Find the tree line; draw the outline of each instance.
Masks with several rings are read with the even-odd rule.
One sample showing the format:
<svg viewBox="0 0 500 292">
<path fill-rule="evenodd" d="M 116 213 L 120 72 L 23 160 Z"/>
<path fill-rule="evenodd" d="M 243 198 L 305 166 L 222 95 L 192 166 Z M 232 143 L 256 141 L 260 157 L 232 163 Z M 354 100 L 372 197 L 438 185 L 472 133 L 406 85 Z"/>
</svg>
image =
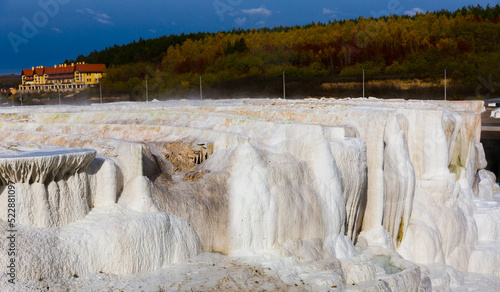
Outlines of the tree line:
<svg viewBox="0 0 500 292">
<path fill-rule="evenodd" d="M 126 45 L 109 47 L 65 62 L 105 63 L 109 69 L 103 85 L 111 91 L 129 93 L 142 86 L 147 77 L 153 94 L 176 94 L 197 89 L 199 76 L 203 75 L 203 83 L 212 86 L 233 80 L 258 76 L 277 77 L 285 71 L 288 76 L 295 78 L 360 76 L 364 69 L 366 76 L 404 78 L 441 78 L 445 68 L 451 81 L 467 87 L 478 83 L 479 77 L 500 80 L 500 5 L 482 7 L 478 5 L 465 7 L 453 12 L 443 10 L 418 14 L 410 17 L 393 15 L 376 18 L 362 18 L 316 23 L 301 26 L 252 29 L 234 29 L 230 31 L 214 33 L 198 33 L 164 36 L 153 39 L 142 39 Z"/>
</svg>

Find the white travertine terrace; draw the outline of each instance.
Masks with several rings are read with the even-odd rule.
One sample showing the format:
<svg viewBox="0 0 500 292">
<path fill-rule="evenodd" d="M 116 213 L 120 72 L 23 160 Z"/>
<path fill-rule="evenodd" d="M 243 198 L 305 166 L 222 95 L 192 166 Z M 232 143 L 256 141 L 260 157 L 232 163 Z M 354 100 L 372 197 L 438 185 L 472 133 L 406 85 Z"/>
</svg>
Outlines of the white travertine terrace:
<svg viewBox="0 0 500 292">
<path fill-rule="evenodd" d="M 500 274 L 500 224 L 500 208 L 494 175 L 487 171 L 480 135 L 482 102 L 454 102 L 369 99 L 252 100 L 178 101 L 151 103 L 125 103 L 89 106 L 13 108 L 3 109 L 0 118 L 1 145 L 4 149 L 25 145 L 95 149 L 97 157 L 91 159 L 78 150 L 54 166 L 37 157 L 24 158 L 21 164 L 14 159 L 0 158 L 2 178 L 16 181 L 20 218 L 19 237 L 20 279 L 67 277 L 71 273 L 88 274 L 103 272 L 111 274 L 135 273 L 155 270 L 203 252 L 217 252 L 244 259 L 271 269 L 287 284 L 302 279 L 314 290 L 336 287 L 340 289 L 413 291 L 456 288 L 465 282 L 460 272 Z M 6 235 L 6 187 L 0 188 L 0 237 Z M 4 253 L 0 253 L 0 265 L 9 260 Z M 26 159 L 38 165 L 30 169 Z"/>
<path fill-rule="evenodd" d="M 66 176 L 72 175 L 85 169 L 94 159 L 96 155 L 96 151 L 91 149 L 73 149 L 69 150 L 47 151 L 26 152 L 22 152 L 18 154 L 14 154 L 0 155 L 0 180 L 4 186 L 9 181 L 20 183 L 43 183 L 61 179 Z"/>
</svg>

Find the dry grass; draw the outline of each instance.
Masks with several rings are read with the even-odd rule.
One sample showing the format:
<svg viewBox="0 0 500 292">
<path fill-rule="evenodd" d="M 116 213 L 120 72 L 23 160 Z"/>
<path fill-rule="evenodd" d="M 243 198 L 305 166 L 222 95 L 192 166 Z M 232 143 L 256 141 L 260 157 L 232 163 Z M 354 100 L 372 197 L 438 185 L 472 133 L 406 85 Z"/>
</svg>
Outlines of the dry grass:
<svg viewBox="0 0 500 292">
<path fill-rule="evenodd" d="M 444 80 L 436 81 L 427 81 L 420 79 L 410 79 L 406 80 L 398 79 L 391 79 L 389 80 L 372 80 L 365 82 L 365 86 L 378 87 L 390 87 L 401 90 L 407 90 L 420 88 L 425 88 L 440 87 L 444 85 Z M 345 88 L 358 88 L 362 86 L 362 82 L 343 82 L 339 83 L 324 83 L 321 85 L 323 89 L 332 90 L 330 89 Z M 448 82 L 452 82 L 449 79 Z"/>
</svg>

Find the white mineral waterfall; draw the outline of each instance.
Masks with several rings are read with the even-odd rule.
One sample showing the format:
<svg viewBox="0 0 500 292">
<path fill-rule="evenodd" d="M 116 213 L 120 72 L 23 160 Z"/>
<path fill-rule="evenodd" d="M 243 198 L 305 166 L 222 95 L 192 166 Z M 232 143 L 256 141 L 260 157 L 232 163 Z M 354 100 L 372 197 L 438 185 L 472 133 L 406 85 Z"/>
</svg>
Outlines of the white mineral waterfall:
<svg viewBox="0 0 500 292">
<path fill-rule="evenodd" d="M 88 181 L 88 176 L 84 171 L 97 155 L 95 150 L 77 149 L 73 150 L 43 151 L 37 151 L 11 155 L 0 156 L 0 180 L 4 186 L 0 195 L 0 208 L 7 209 L 8 197 L 8 182 L 16 182 L 17 212 L 17 223 L 30 226 L 43 227 L 65 226 L 70 223 L 84 218 L 88 213 L 91 207 L 91 187 Z M 7 213 L 1 212 L 0 217 L 7 222 Z"/>
</svg>

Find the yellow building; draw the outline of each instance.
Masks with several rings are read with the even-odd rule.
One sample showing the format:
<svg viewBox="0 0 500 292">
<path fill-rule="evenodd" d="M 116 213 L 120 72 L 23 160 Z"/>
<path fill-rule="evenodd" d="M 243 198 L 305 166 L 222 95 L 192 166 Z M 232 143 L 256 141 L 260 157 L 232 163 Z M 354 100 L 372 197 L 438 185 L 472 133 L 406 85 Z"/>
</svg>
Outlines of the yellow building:
<svg viewBox="0 0 500 292">
<path fill-rule="evenodd" d="M 76 91 L 87 88 L 90 85 L 98 84 L 103 76 L 104 77 L 107 71 L 105 64 L 86 64 L 83 62 L 69 65 L 63 64 L 52 67 L 45 67 L 41 66 L 22 70 L 22 83 L 19 87 L 19 90 L 23 92 L 57 91 Z"/>
<path fill-rule="evenodd" d="M 10 88 L 8 89 L 0 89 L 0 93 L 10 95 L 16 94 L 17 90 L 14 88 Z"/>
</svg>

